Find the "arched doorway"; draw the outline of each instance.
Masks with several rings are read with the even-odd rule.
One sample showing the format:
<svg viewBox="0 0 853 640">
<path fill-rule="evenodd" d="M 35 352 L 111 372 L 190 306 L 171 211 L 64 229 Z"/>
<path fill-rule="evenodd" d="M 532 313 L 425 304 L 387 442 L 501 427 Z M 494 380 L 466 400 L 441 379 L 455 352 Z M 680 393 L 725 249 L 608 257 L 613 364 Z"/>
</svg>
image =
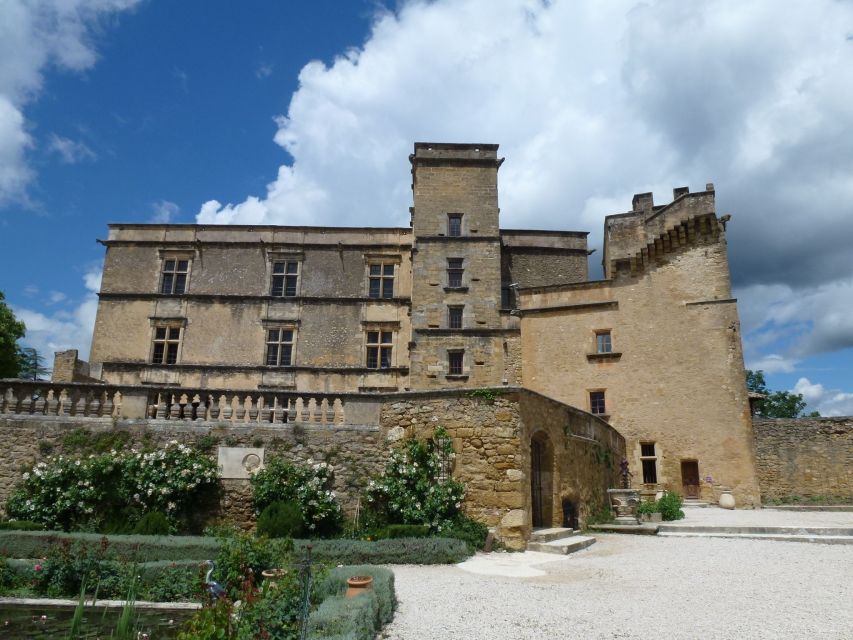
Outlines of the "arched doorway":
<svg viewBox="0 0 853 640">
<path fill-rule="evenodd" d="M 533 528 L 546 527 L 551 527 L 553 523 L 553 448 L 550 440 L 546 433 L 539 431 L 531 438 L 531 501 L 532 523 Z"/>
</svg>

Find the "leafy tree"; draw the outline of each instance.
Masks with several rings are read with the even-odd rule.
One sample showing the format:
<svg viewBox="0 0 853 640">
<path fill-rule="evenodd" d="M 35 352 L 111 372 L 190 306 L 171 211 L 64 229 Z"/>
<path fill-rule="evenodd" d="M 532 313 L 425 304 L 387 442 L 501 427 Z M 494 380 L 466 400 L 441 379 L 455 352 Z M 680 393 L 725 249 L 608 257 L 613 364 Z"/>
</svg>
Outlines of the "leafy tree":
<svg viewBox="0 0 853 640">
<path fill-rule="evenodd" d="M 20 362 L 17 341 L 25 335 L 25 326 L 23 322 L 17 320 L 11 310 L 4 302 L 5 298 L 4 294 L 0 291 L 0 378 L 14 378 L 18 376 Z"/>
<path fill-rule="evenodd" d="M 41 380 L 47 377 L 50 373 L 50 368 L 46 367 L 44 358 L 36 349 L 29 347 L 19 348 L 18 356 L 19 358 L 19 377 L 28 380 Z"/>
<path fill-rule="evenodd" d="M 807 404 L 802 395 L 784 391 L 772 391 L 767 388 L 763 370 L 746 370 L 746 377 L 748 391 L 759 393 L 766 397 L 756 402 L 756 413 L 762 417 L 783 418 L 792 418 L 803 417 Z M 805 415 L 809 417 L 819 417 L 819 412 L 815 411 Z"/>
</svg>

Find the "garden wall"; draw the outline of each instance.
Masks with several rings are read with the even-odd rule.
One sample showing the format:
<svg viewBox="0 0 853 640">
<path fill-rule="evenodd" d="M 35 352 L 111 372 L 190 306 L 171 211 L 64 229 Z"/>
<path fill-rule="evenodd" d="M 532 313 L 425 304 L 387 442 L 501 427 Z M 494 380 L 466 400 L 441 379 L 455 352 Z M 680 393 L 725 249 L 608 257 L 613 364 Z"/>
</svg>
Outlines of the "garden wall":
<svg viewBox="0 0 853 640">
<path fill-rule="evenodd" d="M 853 501 L 853 417 L 778 419 L 753 417 L 753 425 L 757 468 L 762 500 L 778 500 L 794 496 L 806 498 L 822 497 L 849 498 Z"/>
<path fill-rule="evenodd" d="M 266 459 L 276 455 L 295 462 L 328 461 L 335 469 L 335 489 L 347 514 L 354 514 L 360 491 L 369 477 L 381 472 L 394 445 L 407 436 L 427 437 L 439 426 L 444 426 L 452 437 L 455 454 L 453 476 L 465 483 L 467 490 L 464 509 L 470 516 L 496 527 L 509 546 L 522 547 L 530 531 L 530 441 L 535 431 L 546 431 L 554 446 L 553 525 L 561 524 L 561 500 L 569 495 L 579 506 L 581 518 L 606 504 L 606 488 L 616 485 L 616 469 L 624 451 L 624 439 L 605 422 L 589 414 L 525 390 L 503 388 L 495 390 L 378 394 L 358 397 L 358 414 L 363 424 L 285 422 L 267 425 L 169 419 L 129 420 L 101 417 L 0 414 L 0 439 L 5 445 L 0 451 L 0 502 L 4 503 L 25 470 L 50 455 L 83 456 L 98 450 L 134 446 L 156 447 L 172 440 L 205 449 L 215 456 L 218 447 L 263 447 Z M 229 521 L 250 528 L 254 523 L 248 480 L 223 480 L 223 493 L 218 504 L 200 510 L 200 519 Z"/>
</svg>

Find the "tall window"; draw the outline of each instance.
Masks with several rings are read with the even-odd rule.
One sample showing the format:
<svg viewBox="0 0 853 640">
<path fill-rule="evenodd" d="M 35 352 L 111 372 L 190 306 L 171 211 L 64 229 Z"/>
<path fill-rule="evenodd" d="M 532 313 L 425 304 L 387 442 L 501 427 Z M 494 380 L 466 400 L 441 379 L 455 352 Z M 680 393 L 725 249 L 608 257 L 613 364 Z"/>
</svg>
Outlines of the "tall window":
<svg viewBox="0 0 853 640">
<path fill-rule="evenodd" d="M 378 263 L 369 265 L 369 297 L 374 298 L 392 298 L 394 286 L 394 271 L 395 267 L 394 263 Z"/>
<path fill-rule="evenodd" d="M 393 331 L 376 330 L 367 332 L 367 355 L 366 364 L 367 368 L 378 369 L 390 368 L 392 365 Z"/>
<path fill-rule="evenodd" d="M 641 460 L 644 484 L 657 484 L 656 459 L 656 454 L 655 443 L 641 443 Z"/>
<path fill-rule="evenodd" d="M 601 415 L 606 414 L 605 397 L 605 391 L 589 391 L 590 405 L 590 411 L 592 414 Z"/>
<path fill-rule="evenodd" d="M 507 286 L 501 288 L 501 309 L 513 309 L 514 307 L 513 301 L 514 301 L 513 289 Z"/>
<path fill-rule="evenodd" d="M 460 237 L 462 234 L 462 214 L 453 213 L 455 214 L 448 214 L 448 236 L 453 237 Z"/>
<path fill-rule="evenodd" d="M 447 261 L 448 287 L 453 288 L 458 288 L 462 287 L 464 267 L 463 266 L 463 258 L 448 258 Z"/>
<path fill-rule="evenodd" d="M 163 261 L 161 280 L 160 293 L 170 295 L 181 295 L 185 293 L 189 264 L 189 260 L 173 259 L 168 259 Z"/>
<path fill-rule="evenodd" d="M 463 375 L 464 350 L 456 350 L 454 351 L 448 351 L 448 375 Z"/>
<path fill-rule="evenodd" d="M 612 353 L 612 345 L 611 332 L 608 330 L 604 331 L 600 331 L 596 332 L 596 353 Z"/>
<path fill-rule="evenodd" d="M 271 295 L 277 297 L 294 297 L 297 295 L 299 278 L 299 261 L 277 261 L 273 263 L 271 289 Z"/>
<path fill-rule="evenodd" d="M 181 337 L 181 327 L 177 326 L 157 326 L 155 329 L 152 354 L 152 364 L 172 365 L 177 363 Z"/>
<path fill-rule="evenodd" d="M 271 366 L 288 366 L 292 365 L 292 361 L 295 332 L 291 329 L 276 328 L 267 330 L 266 351 L 266 365 Z"/>
<path fill-rule="evenodd" d="M 452 329 L 461 329 L 463 325 L 463 306 L 448 306 L 448 326 Z"/>
</svg>

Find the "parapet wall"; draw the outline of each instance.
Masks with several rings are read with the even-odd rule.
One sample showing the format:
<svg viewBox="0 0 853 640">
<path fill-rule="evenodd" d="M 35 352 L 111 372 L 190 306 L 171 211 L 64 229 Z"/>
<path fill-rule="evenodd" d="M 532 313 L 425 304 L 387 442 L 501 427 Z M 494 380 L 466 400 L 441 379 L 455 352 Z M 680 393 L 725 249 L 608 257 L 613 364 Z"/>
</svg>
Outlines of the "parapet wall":
<svg viewBox="0 0 853 640">
<path fill-rule="evenodd" d="M 756 462 L 762 500 L 777 500 L 791 496 L 810 497 L 824 496 L 853 498 L 853 417 L 778 419 L 754 417 L 753 422 Z"/>
</svg>

